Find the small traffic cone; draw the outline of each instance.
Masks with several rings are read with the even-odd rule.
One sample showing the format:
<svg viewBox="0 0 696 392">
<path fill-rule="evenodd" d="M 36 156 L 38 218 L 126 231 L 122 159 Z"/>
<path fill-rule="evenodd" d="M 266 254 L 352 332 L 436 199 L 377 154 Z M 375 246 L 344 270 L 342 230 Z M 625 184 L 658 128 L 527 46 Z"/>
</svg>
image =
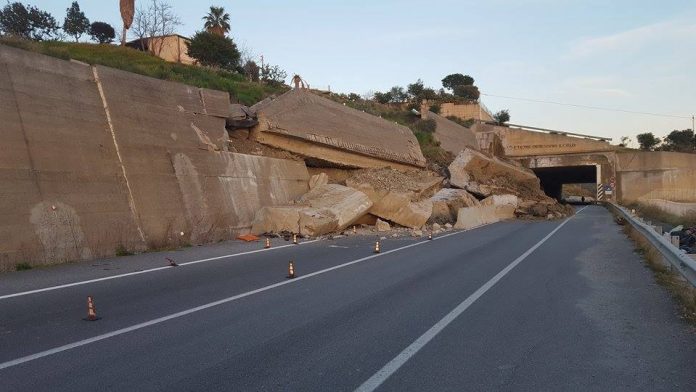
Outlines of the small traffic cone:
<svg viewBox="0 0 696 392">
<path fill-rule="evenodd" d="M 288 268 L 288 274 L 287 278 L 290 279 L 294 279 L 295 277 L 295 272 L 294 263 L 293 261 L 289 261 Z"/>
<path fill-rule="evenodd" d="M 266 237 L 264 249 L 265 248 L 267 249 L 271 247 L 270 240 L 271 239 L 267 238 Z"/>
<path fill-rule="evenodd" d="M 380 253 L 380 242 L 378 241 L 376 241 L 374 251 L 374 253 Z"/>
<path fill-rule="evenodd" d="M 293 244 L 298 244 L 297 235 L 295 234 L 293 234 Z"/>
<path fill-rule="evenodd" d="M 356 234 L 357 230 L 356 232 L 356 226 L 354 225 L 352 229 L 353 234 Z"/>
<path fill-rule="evenodd" d="M 88 296 L 87 298 L 87 302 L 88 312 L 87 318 L 84 318 L 84 320 L 89 321 L 95 321 L 100 319 L 96 314 L 96 310 L 92 296 Z"/>
<path fill-rule="evenodd" d="M 430 240 L 432 240 L 433 239 L 432 234 L 433 233 L 429 233 L 428 238 Z"/>
<path fill-rule="evenodd" d="M 170 258 L 164 258 L 169 262 L 169 266 L 174 267 L 180 266 L 175 262 L 175 261 Z"/>
</svg>

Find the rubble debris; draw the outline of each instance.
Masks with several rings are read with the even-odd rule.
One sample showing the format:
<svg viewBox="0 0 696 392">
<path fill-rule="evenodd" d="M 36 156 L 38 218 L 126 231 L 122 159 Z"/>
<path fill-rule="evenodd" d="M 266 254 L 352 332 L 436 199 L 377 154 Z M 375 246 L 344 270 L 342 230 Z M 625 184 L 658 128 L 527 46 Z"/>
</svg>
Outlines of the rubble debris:
<svg viewBox="0 0 696 392">
<path fill-rule="evenodd" d="M 390 224 L 387 222 L 380 219 L 377 219 L 376 222 L 375 227 L 378 232 L 382 232 L 391 230 Z"/>
<path fill-rule="evenodd" d="M 432 214 L 428 221 L 430 223 L 437 223 L 441 224 L 450 223 L 455 223 L 456 221 L 459 208 L 466 207 L 471 207 L 481 205 L 478 200 L 465 190 L 452 188 L 445 188 L 440 190 L 434 195 L 430 199 L 433 204 Z"/>
<path fill-rule="evenodd" d="M 313 237 L 336 231 L 341 231 L 348 227 L 358 219 L 366 214 L 372 203 L 366 195 L 354 189 L 335 184 L 325 184 L 314 188 L 300 198 L 296 204 L 291 206 L 278 206 L 262 208 L 256 213 L 251 232 L 255 234 L 290 232 Z"/>
<path fill-rule="evenodd" d="M 413 228 L 420 228 L 425 224 L 432 214 L 432 201 L 428 198 L 438 190 L 442 183 L 443 178 L 426 171 L 415 171 L 404 173 L 389 168 L 360 170 L 350 178 L 346 180 L 346 185 L 365 193 L 374 203 L 369 213 L 403 226 Z"/>
<path fill-rule="evenodd" d="M 256 112 L 245 105 L 237 104 L 231 104 L 230 106 L 229 115 L 226 120 L 226 128 L 233 131 L 239 129 L 248 129 L 258 125 L 258 121 Z"/>
<path fill-rule="evenodd" d="M 310 189 L 314 189 L 315 187 L 328 184 L 328 176 L 327 174 L 322 172 L 322 173 L 317 174 L 310 177 L 309 183 L 309 187 Z"/>
</svg>

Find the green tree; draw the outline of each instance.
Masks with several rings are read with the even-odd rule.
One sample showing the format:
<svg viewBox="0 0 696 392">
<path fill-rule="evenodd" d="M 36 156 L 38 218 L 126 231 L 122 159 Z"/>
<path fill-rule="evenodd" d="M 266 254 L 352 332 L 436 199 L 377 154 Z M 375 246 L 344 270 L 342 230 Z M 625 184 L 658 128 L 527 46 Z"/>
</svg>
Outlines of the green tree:
<svg viewBox="0 0 696 392">
<path fill-rule="evenodd" d="M 107 23 L 98 21 L 91 24 L 89 33 L 93 40 L 94 40 L 101 44 L 107 44 L 113 42 L 115 35 L 115 31 L 113 27 Z"/>
<path fill-rule="evenodd" d="M 442 83 L 443 87 L 450 90 L 454 90 L 455 87 L 460 86 L 473 86 L 474 80 L 470 75 L 464 75 L 460 73 L 455 74 L 451 74 L 442 79 Z"/>
<path fill-rule="evenodd" d="M 480 93 L 478 87 L 471 85 L 458 85 L 453 88 L 453 94 L 458 97 L 474 101 L 479 99 Z"/>
<path fill-rule="evenodd" d="M 41 10 L 34 6 L 25 6 L 19 2 L 7 3 L 0 12 L 0 32 L 5 34 L 27 39 L 31 39 L 39 41 L 56 37 L 58 34 L 59 27 L 55 19 L 50 13 Z"/>
<path fill-rule="evenodd" d="M 221 36 L 224 36 L 230 31 L 231 27 L 229 22 L 230 18 L 229 14 L 225 12 L 224 7 L 211 6 L 209 13 L 202 19 L 205 21 L 204 26 L 207 32 Z"/>
<path fill-rule="evenodd" d="M 80 9 L 79 3 L 75 0 L 67 11 L 63 26 L 63 30 L 70 36 L 74 37 L 76 42 L 78 42 L 81 36 L 89 31 L 90 27 L 90 23 L 88 19 Z"/>
<path fill-rule="evenodd" d="M 651 132 L 646 133 L 638 134 L 637 136 L 637 140 L 640 146 L 641 150 L 649 151 L 654 149 L 661 141 Z"/>
<path fill-rule="evenodd" d="M 258 82 L 260 77 L 260 67 L 252 60 L 248 60 L 243 66 L 244 73 L 247 78 L 251 81 Z"/>
<path fill-rule="evenodd" d="M 416 82 L 407 86 L 407 91 L 410 96 L 414 99 L 418 100 L 419 101 L 423 98 L 422 96 L 425 89 L 425 88 L 424 84 L 420 78 Z"/>
<path fill-rule="evenodd" d="M 264 65 L 261 69 L 261 80 L 265 83 L 272 86 L 278 86 L 282 85 L 287 77 L 287 72 L 282 69 L 277 65 L 264 64 Z"/>
<path fill-rule="evenodd" d="M 503 124 L 509 121 L 510 119 L 509 110 L 505 109 L 494 114 L 493 117 L 497 123 L 502 124 Z"/>
<path fill-rule="evenodd" d="M 381 104 L 386 104 L 392 101 L 393 98 L 390 92 L 380 92 L 378 91 L 374 93 L 374 100 Z"/>
<path fill-rule="evenodd" d="M 406 101 L 408 97 L 408 95 L 402 86 L 395 86 L 390 89 L 391 101 L 391 102 L 396 103 L 400 103 Z"/>
<path fill-rule="evenodd" d="M 220 68 L 232 71 L 236 69 L 239 64 L 241 55 L 232 39 L 206 31 L 202 31 L 195 34 L 188 44 L 188 51 L 189 55 L 198 61 L 201 65 Z"/>
<path fill-rule="evenodd" d="M 667 151 L 684 152 L 694 152 L 696 149 L 695 144 L 694 131 L 690 129 L 686 129 L 684 130 L 674 130 L 668 135 L 664 138 L 664 142 L 662 149 Z"/>
</svg>

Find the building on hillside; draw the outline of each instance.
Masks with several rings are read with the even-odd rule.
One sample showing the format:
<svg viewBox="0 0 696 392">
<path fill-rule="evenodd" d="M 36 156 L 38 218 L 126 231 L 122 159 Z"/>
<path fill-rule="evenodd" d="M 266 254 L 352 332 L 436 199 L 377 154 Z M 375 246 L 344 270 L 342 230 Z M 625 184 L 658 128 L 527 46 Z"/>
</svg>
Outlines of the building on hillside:
<svg viewBox="0 0 696 392">
<path fill-rule="evenodd" d="M 492 113 L 488 109 L 481 101 L 477 102 L 460 103 L 448 102 L 440 103 L 440 109 L 439 114 L 444 117 L 453 116 L 463 120 L 473 119 L 479 121 L 494 121 Z"/>
<path fill-rule="evenodd" d="M 187 43 L 189 43 L 190 39 L 177 34 L 163 36 L 151 37 L 133 40 L 127 43 L 126 46 L 139 50 L 149 52 L 166 61 L 191 65 L 196 63 L 195 59 L 189 56 Z"/>
</svg>

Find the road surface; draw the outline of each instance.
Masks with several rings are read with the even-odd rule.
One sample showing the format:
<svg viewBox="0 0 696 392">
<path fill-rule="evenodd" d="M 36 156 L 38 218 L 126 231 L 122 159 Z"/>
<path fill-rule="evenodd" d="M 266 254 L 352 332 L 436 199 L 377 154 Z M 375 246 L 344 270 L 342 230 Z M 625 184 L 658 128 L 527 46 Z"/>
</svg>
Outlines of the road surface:
<svg viewBox="0 0 696 392">
<path fill-rule="evenodd" d="M 0 275 L 0 391 L 195 391 L 696 391 L 696 333 L 679 317 L 677 306 L 652 276 L 608 212 L 603 207 L 589 206 L 567 221 L 510 221 L 427 239 L 390 239 L 382 241 L 382 254 L 373 254 L 374 237 L 356 236 L 291 245 L 276 239 L 271 250 L 258 250 L 259 244 L 224 244 Z M 87 295 L 94 296 L 99 321 L 84 321 Z M 288 260 L 294 260 L 298 278 L 286 279 Z M 180 267 L 167 267 L 164 256 L 175 258 Z"/>
</svg>

